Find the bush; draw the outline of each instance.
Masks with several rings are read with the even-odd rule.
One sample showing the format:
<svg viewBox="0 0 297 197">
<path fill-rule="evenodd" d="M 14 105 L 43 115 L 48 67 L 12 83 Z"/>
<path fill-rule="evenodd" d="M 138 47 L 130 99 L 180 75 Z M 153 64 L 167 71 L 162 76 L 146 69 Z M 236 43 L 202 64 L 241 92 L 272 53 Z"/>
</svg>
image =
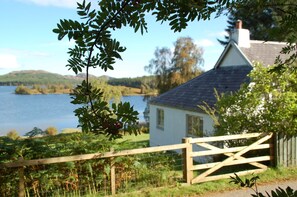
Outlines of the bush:
<svg viewBox="0 0 297 197">
<path fill-rule="evenodd" d="M 11 130 L 7 133 L 7 137 L 13 140 L 15 140 L 19 138 L 20 137 L 17 131 L 15 130 Z"/>
<path fill-rule="evenodd" d="M 45 131 L 46 134 L 52 136 L 56 135 L 58 132 L 58 130 L 54 127 L 48 127 Z"/>
<path fill-rule="evenodd" d="M 22 85 L 18 86 L 15 90 L 16 95 L 17 94 L 21 94 L 26 95 L 27 94 L 31 94 L 31 92 L 29 88 Z"/>
</svg>

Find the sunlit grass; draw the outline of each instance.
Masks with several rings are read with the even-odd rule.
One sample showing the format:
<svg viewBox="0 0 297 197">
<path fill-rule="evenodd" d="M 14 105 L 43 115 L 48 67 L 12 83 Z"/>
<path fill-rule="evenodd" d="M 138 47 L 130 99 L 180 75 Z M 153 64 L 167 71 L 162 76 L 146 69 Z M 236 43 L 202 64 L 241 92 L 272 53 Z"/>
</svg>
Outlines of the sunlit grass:
<svg viewBox="0 0 297 197">
<path fill-rule="evenodd" d="M 167 196 L 173 197 L 188 196 L 188 197 L 192 196 L 205 195 L 214 192 L 226 191 L 230 190 L 239 189 L 240 186 L 229 183 L 231 179 L 224 179 L 222 180 L 214 181 L 202 183 L 191 185 L 177 184 L 176 186 L 159 188 L 145 188 L 141 191 L 137 191 L 125 194 L 121 194 L 115 195 L 121 197 L 152 197 L 156 196 L 161 197 L 169 197 Z M 260 174 L 256 174 L 260 177 L 258 184 L 266 184 L 272 182 L 278 182 L 286 180 L 297 180 L 297 167 L 293 168 L 270 168 L 266 171 Z M 252 174 L 247 176 L 243 176 L 243 178 L 252 178 Z"/>
</svg>

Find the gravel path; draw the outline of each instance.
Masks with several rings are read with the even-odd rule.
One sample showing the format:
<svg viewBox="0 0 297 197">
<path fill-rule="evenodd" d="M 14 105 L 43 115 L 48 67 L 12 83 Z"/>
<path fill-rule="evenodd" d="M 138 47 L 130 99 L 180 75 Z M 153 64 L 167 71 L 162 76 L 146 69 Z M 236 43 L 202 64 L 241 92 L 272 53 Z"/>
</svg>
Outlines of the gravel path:
<svg viewBox="0 0 297 197">
<path fill-rule="evenodd" d="M 271 190 L 275 190 L 276 188 L 281 187 L 282 189 L 286 189 L 289 185 L 292 189 L 297 190 L 297 180 L 287 180 L 289 181 L 274 182 L 272 183 L 258 184 L 258 191 L 264 193 L 262 194 L 266 194 L 265 191 L 268 191 L 269 194 L 271 194 Z M 248 188 L 244 188 L 239 190 L 225 191 L 218 193 L 208 193 L 210 194 L 199 196 L 202 197 L 251 197 L 251 194 L 254 194 L 253 190 L 252 190 Z"/>
</svg>

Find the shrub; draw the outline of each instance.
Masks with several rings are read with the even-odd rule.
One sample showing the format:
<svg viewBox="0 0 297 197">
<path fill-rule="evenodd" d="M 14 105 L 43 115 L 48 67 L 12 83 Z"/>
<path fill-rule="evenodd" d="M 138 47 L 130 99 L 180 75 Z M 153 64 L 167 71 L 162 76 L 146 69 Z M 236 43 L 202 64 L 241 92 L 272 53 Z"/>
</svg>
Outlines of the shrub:
<svg viewBox="0 0 297 197">
<path fill-rule="evenodd" d="M 18 94 L 31 94 L 31 92 L 29 88 L 22 85 L 18 86 L 15 90 L 15 93 Z"/>
<path fill-rule="evenodd" d="M 54 127 L 48 127 L 45 131 L 46 134 L 52 136 L 56 135 L 58 132 L 58 130 Z"/>
<path fill-rule="evenodd" d="M 17 131 L 15 130 L 11 130 L 7 133 L 7 137 L 13 140 L 15 140 L 19 138 L 20 137 Z"/>
</svg>

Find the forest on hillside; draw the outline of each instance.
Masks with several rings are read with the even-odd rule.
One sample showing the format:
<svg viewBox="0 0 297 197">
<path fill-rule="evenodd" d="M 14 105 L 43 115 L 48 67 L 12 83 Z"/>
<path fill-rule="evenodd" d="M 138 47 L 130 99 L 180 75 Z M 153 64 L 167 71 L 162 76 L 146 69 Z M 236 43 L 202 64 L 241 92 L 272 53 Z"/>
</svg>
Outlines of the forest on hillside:
<svg viewBox="0 0 297 197">
<path fill-rule="evenodd" d="M 21 86 L 20 90 L 26 89 L 31 91 L 25 91 L 26 94 L 32 93 L 32 87 L 38 85 L 39 87 L 58 86 L 63 86 L 72 87 L 80 83 L 85 77 L 82 73 L 75 76 L 67 75 L 62 75 L 48 72 L 40 70 L 30 70 L 28 71 L 15 71 L 4 75 L 0 75 L 0 86 Z M 156 92 L 155 89 L 154 83 L 155 76 L 147 76 L 132 78 L 114 78 L 106 76 L 102 76 L 98 77 L 92 75 L 91 78 L 106 82 L 108 85 L 115 86 L 122 86 L 120 89 L 126 93 L 131 94 L 135 93 L 135 90 L 129 90 L 132 88 L 140 89 L 138 93 L 145 94 L 151 94 Z M 31 86 L 31 89 L 24 87 L 26 86 Z M 49 91 L 45 91 L 46 93 L 51 92 Z M 38 93 L 45 92 L 43 91 Z"/>
</svg>

